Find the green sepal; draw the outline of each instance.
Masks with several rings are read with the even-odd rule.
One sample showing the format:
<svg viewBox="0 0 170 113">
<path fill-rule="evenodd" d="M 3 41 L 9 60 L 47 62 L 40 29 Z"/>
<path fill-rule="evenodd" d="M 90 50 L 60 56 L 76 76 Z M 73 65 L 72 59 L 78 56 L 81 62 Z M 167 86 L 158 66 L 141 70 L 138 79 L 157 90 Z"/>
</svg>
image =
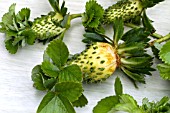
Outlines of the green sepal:
<svg viewBox="0 0 170 113">
<path fill-rule="evenodd" d="M 165 1 L 163 0 L 142 0 L 142 6 L 145 8 L 149 8 L 154 6 L 159 3 Z"/>
<path fill-rule="evenodd" d="M 166 64 L 158 64 L 157 67 L 159 71 L 161 77 L 165 80 L 170 80 L 170 65 Z"/>
<path fill-rule="evenodd" d="M 103 99 L 101 99 L 93 109 L 93 113 L 106 113 L 113 112 L 113 113 L 116 111 L 114 110 L 113 110 L 115 106 L 119 103 L 119 97 L 117 96 L 111 96 L 107 97 Z"/>
<path fill-rule="evenodd" d="M 88 100 L 87 99 L 84 95 L 83 93 L 78 99 L 79 100 L 77 100 L 73 102 L 72 103 L 74 107 L 83 107 L 88 104 Z"/>
<path fill-rule="evenodd" d="M 115 81 L 114 87 L 115 85 L 115 90 L 116 96 L 119 96 L 123 94 L 123 89 L 122 84 L 119 77 L 117 77 Z"/>
<path fill-rule="evenodd" d="M 51 41 L 46 50 L 46 51 L 48 55 L 59 69 L 65 64 L 68 58 L 69 54 L 68 48 L 67 47 L 64 42 L 61 41 L 63 40 L 58 39 L 54 39 L 56 40 Z"/>
<path fill-rule="evenodd" d="M 146 43 L 147 42 L 150 40 L 148 37 L 150 34 L 150 32 L 146 31 L 145 28 L 134 28 L 130 30 L 123 35 L 122 40 L 126 43 L 142 42 Z"/>
<path fill-rule="evenodd" d="M 151 32 L 149 33 L 154 33 L 156 31 L 152 24 L 150 19 L 148 17 L 145 10 L 144 9 L 142 19 L 143 25 L 147 31 Z"/>
<path fill-rule="evenodd" d="M 113 38 L 114 44 L 117 48 L 119 40 L 122 38 L 124 30 L 124 27 L 122 18 L 116 18 L 113 23 L 114 34 Z"/>
<path fill-rule="evenodd" d="M 170 41 L 168 41 L 167 43 L 166 41 L 166 45 L 165 43 L 160 50 L 160 51 L 159 55 L 161 60 L 167 64 L 170 64 Z"/>
<path fill-rule="evenodd" d="M 142 74 L 134 73 L 123 67 L 121 67 L 122 71 L 127 75 L 128 75 L 128 76 L 134 83 L 136 87 L 136 82 L 135 84 L 136 80 L 138 82 L 145 83 L 144 75 Z"/>
<path fill-rule="evenodd" d="M 39 106 L 36 113 L 76 113 L 73 107 L 67 98 L 66 98 L 62 96 L 57 94 L 58 93 L 52 92 L 48 92 L 44 97 Z"/>
<path fill-rule="evenodd" d="M 82 85 L 81 83 L 71 82 L 60 82 L 62 83 L 57 83 L 55 86 L 55 92 L 59 94 L 60 95 L 65 96 L 63 97 L 68 98 L 69 101 L 73 102 L 77 100 L 78 100 L 78 99 L 82 94 L 83 90 Z"/>
<path fill-rule="evenodd" d="M 108 42 L 104 37 L 99 34 L 90 32 L 86 32 L 86 33 L 82 35 L 86 38 L 82 40 L 84 43 L 99 42 Z"/>
</svg>

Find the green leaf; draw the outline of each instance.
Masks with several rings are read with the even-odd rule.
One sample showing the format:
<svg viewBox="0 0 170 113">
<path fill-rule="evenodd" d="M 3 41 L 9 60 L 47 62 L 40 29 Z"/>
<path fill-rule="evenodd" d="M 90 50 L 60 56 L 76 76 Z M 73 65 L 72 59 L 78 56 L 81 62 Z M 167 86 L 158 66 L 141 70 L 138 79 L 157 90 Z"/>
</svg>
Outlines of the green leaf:
<svg viewBox="0 0 170 113">
<path fill-rule="evenodd" d="M 27 42 L 29 45 L 33 45 L 36 39 L 36 35 L 34 31 L 30 29 L 25 29 L 25 30 L 21 32 L 21 36 L 24 36 L 26 38 Z"/>
<path fill-rule="evenodd" d="M 15 46 L 24 39 L 24 36 L 16 36 L 14 39 L 13 43 L 11 44 L 14 46 Z"/>
<path fill-rule="evenodd" d="M 46 75 L 46 76 L 53 77 L 58 77 L 59 73 L 59 71 L 58 67 L 51 63 L 52 62 L 47 61 L 43 61 L 41 67 L 41 68 Z"/>
<path fill-rule="evenodd" d="M 133 100 L 135 99 L 131 96 L 127 94 L 124 94 L 120 96 L 120 103 L 115 106 L 115 109 L 119 111 L 122 111 L 132 113 L 144 113 L 139 107 L 136 101 L 137 100 Z"/>
<path fill-rule="evenodd" d="M 50 58 L 45 50 L 43 56 L 43 61 L 49 61 L 50 63 Z"/>
<path fill-rule="evenodd" d="M 154 33 L 156 31 L 151 22 L 149 18 L 147 17 L 145 9 L 143 12 L 142 21 L 145 28 L 145 29 L 151 33 Z"/>
<path fill-rule="evenodd" d="M 165 80 L 170 80 L 170 65 L 166 64 L 158 64 L 157 67 L 159 71 L 161 77 Z"/>
<path fill-rule="evenodd" d="M 60 12 L 59 4 L 59 0 L 48 0 L 50 4 L 54 10 L 56 12 Z"/>
<path fill-rule="evenodd" d="M 115 81 L 115 85 L 114 83 L 115 87 L 115 90 L 116 96 L 122 95 L 123 93 L 123 89 L 122 84 L 119 77 L 117 77 Z"/>
<path fill-rule="evenodd" d="M 11 40 L 7 40 L 6 42 L 5 40 L 5 45 L 6 49 L 10 52 L 8 53 L 15 54 L 16 53 L 18 49 L 18 45 L 13 46 L 13 41 Z"/>
<path fill-rule="evenodd" d="M 32 75 L 31 76 L 33 83 L 34 81 L 33 85 L 36 89 L 41 90 L 45 90 L 46 88 L 44 86 L 43 81 L 43 77 L 41 67 L 42 66 L 39 65 L 35 66 L 32 70 Z"/>
<path fill-rule="evenodd" d="M 84 36 L 86 41 L 87 40 L 94 42 L 107 42 L 107 40 L 105 38 L 100 35 L 99 34 L 90 32 L 86 32 L 83 36 Z"/>
<path fill-rule="evenodd" d="M 114 38 L 113 36 L 114 43 L 117 47 L 118 45 L 118 41 L 122 38 L 124 30 L 124 27 L 122 18 L 118 18 L 114 19 L 113 25 L 114 33 Z"/>
<path fill-rule="evenodd" d="M 59 82 L 68 82 L 66 81 L 71 82 L 82 82 L 83 77 L 82 74 L 81 70 L 79 66 L 74 64 L 75 65 L 71 65 L 66 67 L 60 72 L 59 77 Z"/>
<path fill-rule="evenodd" d="M 67 98 L 64 97 L 60 95 L 58 95 L 53 92 L 48 92 L 44 97 L 39 106 L 37 110 L 37 113 L 76 113 L 73 107 Z"/>
<path fill-rule="evenodd" d="M 73 102 L 77 100 L 78 100 L 78 99 L 82 94 L 83 90 L 82 85 L 81 83 L 69 82 L 60 82 L 62 83 L 57 83 L 55 86 L 55 92 L 59 94 L 60 95 L 64 96 L 64 97 L 68 98 L 69 101 Z"/>
<path fill-rule="evenodd" d="M 110 111 L 113 111 L 113 109 L 115 106 L 116 105 L 119 103 L 119 98 L 116 96 L 109 96 L 111 97 L 107 97 L 98 102 L 98 104 L 94 107 L 93 112 L 94 113 L 113 113 Z"/>
<path fill-rule="evenodd" d="M 86 11 L 83 15 L 82 18 L 82 22 L 84 26 L 88 28 L 88 27 L 93 28 L 98 28 L 98 27 L 100 24 L 101 20 L 103 17 L 104 11 L 103 7 L 96 2 L 96 0 L 88 0 L 90 1 L 86 2 L 86 6 L 84 7 L 86 7 Z"/>
<path fill-rule="evenodd" d="M 21 11 L 20 10 L 16 16 L 18 20 L 19 18 L 20 21 L 27 20 L 29 19 L 30 15 L 30 9 L 28 8 L 22 8 Z"/>
<path fill-rule="evenodd" d="M 85 97 L 83 93 L 78 99 L 79 100 L 75 100 L 77 101 L 72 102 L 73 106 L 78 107 L 82 107 L 86 105 L 87 105 L 88 101 L 86 97 Z"/>
<path fill-rule="evenodd" d="M 51 41 L 46 50 L 46 51 L 49 56 L 57 66 L 59 68 L 61 68 L 66 62 L 68 58 L 69 54 L 68 48 L 67 47 L 64 43 L 64 41 L 63 43 L 60 39 L 56 39 L 52 41 Z"/>
<path fill-rule="evenodd" d="M 45 88 L 49 90 L 50 90 L 54 87 L 57 82 L 57 79 L 55 78 L 51 78 L 43 81 L 45 82 L 43 83 Z"/>
<path fill-rule="evenodd" d="M 170 64 L 170 41 L 169 41 L 165 44 L 164 44 L 160 51 L 159 55 L 162 60 L 163 61 L 167 64 Z"/>
<path fill-rule="evenodd" d="M 12 25 L 13 23 L 13 17 L 15 13 L 15 8 L 16 4 L 12 4 L 9 8 L 9 12 L 4 14 L 2 18 L 2 22 L 6 25 Z"/>
<path fill-rule="evenodd" d="M 142 42 L 146 42 L 145 43 L 149 41 L 150 39 L 148 37 L 150 34 L 150 32 L 146 31 L 145 28 L 134 28 L 130 30 L 123 35 L 122 40 L 126 43 Z"/>
</svg>

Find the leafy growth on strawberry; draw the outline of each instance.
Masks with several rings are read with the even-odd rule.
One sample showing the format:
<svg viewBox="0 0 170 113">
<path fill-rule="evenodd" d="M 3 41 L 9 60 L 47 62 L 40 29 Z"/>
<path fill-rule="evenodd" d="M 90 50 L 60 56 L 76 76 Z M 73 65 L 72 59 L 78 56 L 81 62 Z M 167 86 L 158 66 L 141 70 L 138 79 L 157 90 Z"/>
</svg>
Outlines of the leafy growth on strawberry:
<svg viewBox="0 0 170 113">
<path fill-rule="evenodd" d="M 67 60 L 69 56 L 69 52 L 67 46 L 63 43 L 61 39 L 56 39 L 52 41 L 51 41 L 44 53 L 44 60 L 41 65 L 38 65 L 33 68 L 32 73 L 32 79 L 34 83 L 34 87 L 39 90 L 47 90 L 48 92 L 44 98 L 43 99 L 38 108 L 37 113 L 44 113 L 45 111 L 50 112 L 58 113 L 59 108 L 61 111 L 59 112 L 64 113 L 66 112 L 66 111 L 70 113 L 72 111 L 73 113 L 75 112 L 73 108 L 73 106 L 80 107 L 84 106 L 87 104 L 87 100 L 85 96 L 82 94 L 83 90 L 82 85 L 82 74 L 80 69 L 79 66 L 75 65 L 68 65 Z M 57 110 L 54 106 L 53 108 L 54 102 L 56 106 L 57 104 Z M 62 103 L 62 106 L 59 105 Z"/>
<path fill-rule="evenodd" d="M 97 105 L 93 108 L 93 113 L 110 113 L 108 112 L 116 113 L 118 111 L 122 111 L 130 113 L 161 113 L 168 113 L 170 110 L 170 98 L 165 96 L 160 101 L 156 102 L 148 102 L 150 101 L 146 98 L 144 98 L 142 102 L 142 106 L 139 106 L 134 98 L 128 94 L 118 93 L 115 94 L 117 95 L 110 96 L 100 100 Z M 119 86 L 122 86 L 121 82 L 119 78 L 116 78 L 115 82 L 115 86 L 115 92 L 122 92 L 123 88 Z M 120 90 L 118 91 L 116 91 L 116 90 Z"/>
<path fill-rule="evenodd" d="M 5 43 L 6 49 L 10 52 L 8 53 L 15 54 L 20 46 L 21 47 L 22 47 L 26 45 L 26 44 L 33 45 L 36 37 L 34 31 L 31 29 L 30 28 L 33 22 L 29 21 L 30 13 L 30 9 L 26 8 L 21 9 L 16 15 L 15 12 L 15 8 L 16 4 L 12 4 L 9 8 L 9 12 L 5 13 L 2 18 L 2 22 L 0 24 L 1 25 L 0 32 L 5 33 L 6 35 Z"/>
</svg>

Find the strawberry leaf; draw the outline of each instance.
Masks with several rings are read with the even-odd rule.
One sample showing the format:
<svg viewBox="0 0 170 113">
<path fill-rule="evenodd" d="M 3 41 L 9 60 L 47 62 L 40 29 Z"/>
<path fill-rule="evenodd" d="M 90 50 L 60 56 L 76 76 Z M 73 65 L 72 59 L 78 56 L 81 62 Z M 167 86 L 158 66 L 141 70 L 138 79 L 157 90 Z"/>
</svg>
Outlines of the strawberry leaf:
<svg viewBox="0 0 170 113">
<path fill-rule="evenodd" d="M 120 96 L 120 103 L 115 106 L 115 110 L 127 112 L 132 113 L 144 113 L 139 107 L 135 99 L 131 96 L 127 94 L 124 94 Z"/>
<path fill-rule="evenodd" d="M 57 93 L 52 92 L 48 92 L 44 97 L 40 104 L 38 108 L 37 113 L 76 113 L 73 107 L 67 98 L 64 97 L 60 95 L 55 94 Z"/>
<path fill-rule="evenodd" d="M 52 63 L 48 61 L 43 61 L 45 62 L 42 62 L 41 68 L 46 75 L 46 76 L 53 77 L 58 77 L 59 73 L 59 71 L 58 67 L 53 64 Z"/>
<path fill-rule="evenodd" d="M 68 98 L 69 101 L 73 102 L 77 100 L 78 100 L 78 98 L 82 95 L 83 89 L 82 88 L 82 84 L 81 83 L 69 82 L 60 82 L 62 83 L 57 83 L 55 86 L 55 92 L 56 92 L 60 95 L 64 96 L 64 97 Z"/>
<path fill-rule="evenodd" d="M 167 64 L 170 64 L 170 41 L 167 42 L 167 43 L 163 45 L 160 51 L 159 55 L 162 60 L 163 61 Z"/>
<path fill-rule="evenodd" d="M 12 40 L 9 40 L 5 41 L 5 46 L 9 53 L 14 54 L 17 52 L 18 48 L 18 43 L 17 45 L 13 45 L 13 41 Z"/>
<path fill-rule="evenodd" d="M 58 39 L 51 41 L 51 42 L 48 46 L 46 50 L 46 51 L 48 55 L 53 61 L 57 66 L 59 69 L 65 64 L 68 58 L 69 54 L 69 52 L 67 46 L 59 39 Z"/>
<path fill-rule="evenodd" d="M 77 101 L 72 102 L 73 106 L 78 107 L 82 107 L 86 105 L 87 105 L 88 101 L 86 97 L 85 97 L 83 93 L 78 99 L 79 100 L 75 100 Z"/>
<path fill-rule="evenodd" d="M 101 5 L 100 5 L 95 1 L 97 0 L 89 0 L 86 4 L 86 11 L 83 16 L 82 21 L 83 19 L 83 25 L 88 28 L 88 27 L 93 28 L 98 28 L 100 24 L 101 19 L 103 18 L 104 10 Z"/>
<path fill-rule="evenodd" d="M 93 112 L 94 113 L 107 113 L 112 112 L 115 113 L 112 111 L 116 104 L 117 105 L 119 102 L 119 98 L 116 96 L 109 96 L 111 97 L 107 97 L 98 102 L 98 104 L 94 107 Z"/>
<path fill-rule="evenodd" d="M 83 78 L 81 70 L 78 65 L 71 65 L 66 67 L 60 72 L 59 77 L 59 82 L 68 82 L 66 81 L 75 82 L 82 82 L 82 78 Z"/>
<path fill-rule="evenodd" d="M 170 80 L 170 65 L 166 64 L 158 64 L 157 67 L 160 73 L 160 76 L 165 80 Z"/>
</svg>

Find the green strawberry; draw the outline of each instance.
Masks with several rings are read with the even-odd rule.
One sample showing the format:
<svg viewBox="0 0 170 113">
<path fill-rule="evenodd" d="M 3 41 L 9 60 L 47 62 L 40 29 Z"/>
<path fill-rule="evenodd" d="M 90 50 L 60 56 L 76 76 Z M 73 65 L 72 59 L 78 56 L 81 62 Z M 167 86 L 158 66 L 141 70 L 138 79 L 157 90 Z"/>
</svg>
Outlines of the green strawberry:
<svg viewBox="0 0 170 113">
<path fill-rule="evenodd" d="M 103 23 L 112 23 L 115 19 L 116 18 L 120 18 L 120 17 L 126 22 L 136 18 L 136 19 L 141 16 L 141 14 L 144 10 L 145 9 L 151 7 L 152 7 L 158 3 L 163 1 L 165 0 L 123 0 L 119 1 L 115 4 L 109 7 L 105 10 L 104 16 Z"/>
<path fill-rule="evenodd" d="M 100 81 L 104 80 L 112 75 L 115 70 L 117 66 L 117 61 L 116 59 L 117 57 L 115 53 L 116 52 L 115 50 L 110 44 L 101 42 L 97 42 L 87 46 L 87 47 L 84 51 L 79 54 L 74 56 L 72 59 L 71 64 L 76 64 L 80 66 L 84 76 L 84 80 L 88 82 L 93 82 Z"/>
<path fill-rule="evenodd" d="M 43 40 L 49 38 L 51 38 L 58 35 L 64 31 L 65 29 L 66 28 L 62 28 L 61 25 L 61 21 L 63 20 L 63 16 L 61 14 L 53 12 L 50 13 L 50 14 L 43 16 L 40 18 L 36 18 L 31 28 L 36 34 L 38 39 Z"/>
</svg>

